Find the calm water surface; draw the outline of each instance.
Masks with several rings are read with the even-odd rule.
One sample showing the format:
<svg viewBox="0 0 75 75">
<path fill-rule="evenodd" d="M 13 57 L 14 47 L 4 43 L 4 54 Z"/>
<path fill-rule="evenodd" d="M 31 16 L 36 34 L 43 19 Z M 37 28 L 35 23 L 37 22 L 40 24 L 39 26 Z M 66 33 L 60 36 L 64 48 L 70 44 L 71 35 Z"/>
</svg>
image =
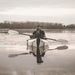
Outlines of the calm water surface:
<svg viewBox="0 0 75 75">
<path fill-rule="evenodd" d="M 65 45 L 68 45 L 69 48 L 66 50 L 55 50 L 46 52 L 46 54 L 43 58 L 44 62 L 43 64 L 39 64 L 39 66 L 36 62 L 36 57 L 35 57 L 32 55 L 23 55 L 12 58 L 9 58 L 8 55 L 11 54 L 18 53 L 22 53 L 27 51 L 26 46 L 26 42 L 27 44 L 26 40 L 30 38 L 27 36 L 16 34 L 12 35 L 10 34 L 0 33 L 0 75 L 75 75 L 75 31 L 71 31 L 65 30 L 66 31 L 60 30 L 45 30 L 46 32 L 46 37 L 56 39 L 63 39 L 68 40 L 68 44 Z M 58 46 L 59 45 L 64 45 L 62 44 L 57 42 L 53 42 L 49 41 L 49 46 L 50 48 L 54 48 Z M 18 30 L 19 32 L 21 31 L 21 33 L 24 32 L 30 34 L 31 34 L 31 31 L 28 30 Z"/>
</svg>

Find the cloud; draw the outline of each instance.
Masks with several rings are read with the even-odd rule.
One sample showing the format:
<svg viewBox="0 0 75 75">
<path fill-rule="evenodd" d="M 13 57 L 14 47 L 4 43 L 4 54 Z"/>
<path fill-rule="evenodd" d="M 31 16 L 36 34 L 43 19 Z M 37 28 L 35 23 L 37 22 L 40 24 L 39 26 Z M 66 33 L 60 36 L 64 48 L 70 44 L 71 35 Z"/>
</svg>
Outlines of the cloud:
<svg viewBox="0 0 75 75">
<path fill-rule="evenodd" d="M 61 7 L 66 8 L 75 8 L 75 0 L 0 0 L 0 10 L 13 9 L 11 8 L 20 7 L 34 7 L 32 8 L 37 7 L 46 7 L 59 8 L 63 8 Z"/>
<path fill-rule="evenodd" d="M 0 22 L 6 20 L 25 21 L 46 21 L 51 22 L 49 21 L 56 22 L 62 22 L 66 24 L 70 23 L 74 23 L 75 21 L 74 22 L 75 18 L 74 19 L 75 15 L 75 0 L 0 0 Z M 11 15 L 11 20 L 10 18 Z"/>
<path fill-rule="evenodd" d="M 58 16 L 71 15 L 75 15 L 75 9 L 71 9 L 61 8 L 42 8 L 44 7 L 40 8 L 42 7 L 38 8 L 34 7 L 35 8 L 29 7 L 31 8 L 23 8 L 19 7 L 21 8 L 16 8 L 2 12 L 0 12 L 0 14 L 5 15 L 17 15 L 21 16 L 19 15 L 30 16 Z"/>
</svg>

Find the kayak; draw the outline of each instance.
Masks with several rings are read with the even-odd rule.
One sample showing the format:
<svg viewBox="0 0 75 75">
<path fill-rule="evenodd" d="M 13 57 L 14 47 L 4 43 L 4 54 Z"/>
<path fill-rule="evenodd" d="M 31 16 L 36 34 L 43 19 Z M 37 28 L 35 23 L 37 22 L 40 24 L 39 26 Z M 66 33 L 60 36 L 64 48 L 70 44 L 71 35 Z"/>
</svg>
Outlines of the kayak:
<svg viewBox="0 0 75 75">
<path fill-rule="evenodd" d="M 28 41 L 28 49 L 36 55 L 37 55 L 37 42 L 36 44 L 37 40 L 36 39 L 32 39 Z M 40 39 L 39 50 L 40 50 L 40 54 L 43 54 L 41 53 L 46 52 L 47 49 L 49 49 L 48 41 L 43 39 Z"/>
</svg>

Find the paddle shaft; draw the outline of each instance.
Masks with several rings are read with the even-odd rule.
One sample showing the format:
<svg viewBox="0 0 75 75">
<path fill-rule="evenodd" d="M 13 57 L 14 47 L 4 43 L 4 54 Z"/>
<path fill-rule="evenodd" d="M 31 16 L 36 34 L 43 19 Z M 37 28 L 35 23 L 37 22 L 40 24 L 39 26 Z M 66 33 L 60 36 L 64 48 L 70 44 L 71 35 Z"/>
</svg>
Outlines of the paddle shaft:
<svg viewBox="0 0 75 75">
<path fill-rule="evenodd" d="M 57 41 L 56 39 L 48 38 L 43 38 L 46 39 Z M 32 36 L 32 35 L 27 34 L 23 34 L 23 35 Z"/>
<path fill-rule="evenodd" d="M 21 34 L 24 35 L 31 36 L 33 35 L 27 34 Z"/>
<path fill-rule="evenodd" d="M 58 41 L 56 39 L 48 38 L 43 38 L 46 39 L 56 41 Z"/>
</svg>

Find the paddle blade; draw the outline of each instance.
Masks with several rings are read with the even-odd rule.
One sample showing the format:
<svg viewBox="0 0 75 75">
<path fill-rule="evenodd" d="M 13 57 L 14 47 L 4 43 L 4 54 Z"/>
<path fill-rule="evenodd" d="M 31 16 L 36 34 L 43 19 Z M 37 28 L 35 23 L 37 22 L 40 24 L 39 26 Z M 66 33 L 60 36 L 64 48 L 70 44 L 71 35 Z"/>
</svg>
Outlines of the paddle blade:
<svg viewBox="0 0 75 75">
<path fill-rule="evenodd" d="M 55 49 L 61 50 L 68 49 L 68 46 L 64 45 L 65 46 L 60 46 Z"/>
<path fill-rule="evenodd" d="M 47 38 L 43 38 L 47 40 L 52 40 L 58 42 L 65 44 L 69 43 L 68 42 L 67 40 L 61 39 L 55 40 L 57 39 Z"/>
<path fill-rule="evenodd" d="M 19 34 L 19 32 L 15 30 L 9 30 L 8 33 L 10 35 L 15 35 Z"/>
<path fill-rule="evenodd" d="M 63 39 L 59 39 L 56 41 L 63 43 L 63 44 L 67 44 L 68 42 L 68 41 Z"/>
</svg>

